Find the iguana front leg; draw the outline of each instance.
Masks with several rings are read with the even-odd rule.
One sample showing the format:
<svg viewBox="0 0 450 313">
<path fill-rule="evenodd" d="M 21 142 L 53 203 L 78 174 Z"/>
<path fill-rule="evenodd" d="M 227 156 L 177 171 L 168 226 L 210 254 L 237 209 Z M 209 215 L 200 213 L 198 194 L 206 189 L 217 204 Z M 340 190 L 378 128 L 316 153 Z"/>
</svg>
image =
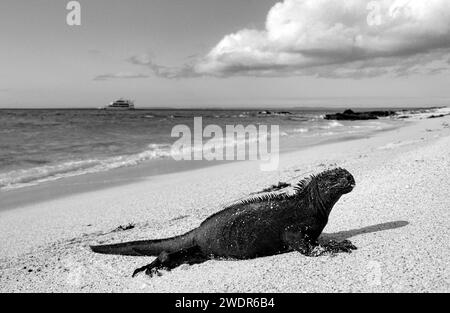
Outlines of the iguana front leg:
<svg viewBox="0 0 450 313">
<path fill-rule="evenodd" d="M 301 253 L 302 254 L 308 256 L 314 256 L 313 252 L 315 248 L 318 244 L 308 233 L 308 226 L 304 225 L 293 225 L 286 228 L 283 234 L 283 239 L 286 245 L 290 248 Z"/>
<path fill-rule="evenodd" d="M 355 250 L 358 248 L 356 246 L 352 244 L 352 242 L 348 240 L 343 240 L 345 241 L 338 242 L 334 240 L 331 240 L 325 243 L 321 243 L 320 246 L 321 247 L 325 250 L 325 252 L 337 253 L 342 252 L 350 253 L 353 251 L 351 250 Z"/>
<path fill-rule="evenodd" d="M 341 242 L 334 241 L 332 240 L 324 244 L 320 244 L 317 242 L 317 238 L 314 238 L 310 235 L 313 230 L 309 226 L 305 225 L 293 225 L 286 228 L 283 235 L 283 239 L 288 246 L 292 249 L 297 251 L 307 256 L 313 257 L 317 257 L 326 254 L 343 252 L 350 253 L 357 248 L 349 240 L 345 240 Z"/>
</svg>

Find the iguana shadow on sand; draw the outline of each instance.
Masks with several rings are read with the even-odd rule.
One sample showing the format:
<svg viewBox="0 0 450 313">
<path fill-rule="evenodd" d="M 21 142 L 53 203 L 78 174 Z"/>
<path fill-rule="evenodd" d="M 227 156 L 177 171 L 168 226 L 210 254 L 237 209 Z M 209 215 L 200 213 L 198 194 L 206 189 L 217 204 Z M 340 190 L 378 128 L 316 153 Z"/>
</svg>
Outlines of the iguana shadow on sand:
<svg viewBox="0 0 450 313">
<path fill-rule="evenodd" d="M 342 241 L 359 235 L 371 233 L 399 228 L 409 225 L 409 222 L 405 221 L 396 221 L 392 222 L 388 222 L 364 227 L 363 228 L 355 229 L 333 233 L 323 233 L 319 238 L 326 241 L 329 240 Z"/>
<path fill-rule="evenodd" d="M 158 256 L 153 262 L 134 271 L 133 276 L 142 271 L 151 276 L 161 269 L 172 269 L 184 263 L 191 264 L 201 263 L 212 258 L 223 258 L 248 259 L 278 254 L 295 250 L 307 256 L 318 256 L 326 253 L 349 252 L 357 248 L 348 240 L 340 242 L 332 241 L 319 245 L 318 239 L 327 223 L 329 215 L 335 203 L 339 200 L 341 196 L 352 191 L 355 185 L 354 177 L 345 169 L 338 168 L 320 173 L 301 180 L 296 186 L 294 194 L 280 193 L 272 193 L 251 197 L 229 206 L 217 213 L 210 216 L 197 228 L 182 235 L 166 239 L 146 240 L 107 245 L 91 246 L 92 251 L 100 253 L 139 256 Z"/>
</svg>

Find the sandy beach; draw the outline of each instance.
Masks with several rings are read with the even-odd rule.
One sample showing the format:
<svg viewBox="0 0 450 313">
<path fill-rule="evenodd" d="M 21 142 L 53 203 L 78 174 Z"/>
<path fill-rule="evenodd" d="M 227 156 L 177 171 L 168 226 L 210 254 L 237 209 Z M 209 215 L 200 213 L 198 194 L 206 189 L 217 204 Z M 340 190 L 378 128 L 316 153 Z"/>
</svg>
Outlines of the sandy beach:
<svg viewBox="0 0 450 313">
<path fill-rule="evenodd" d="M 82 192 L 68 193 L 61 197 L 41 200 L 35 203 L 28 201 L 16 208 L 0 211 L 0 292 L 450 292 L 450 116 L 440 118 L 411 120 L 403 128 L 377 133 L 370 137 L 317 146 L 281 155 L 279 171 L 262 172 L 256 162 L 239 162 L 156 176 L 141 177 L 91 190 L 86 185 Z M 296 252 L 244 261 L 226 260 L 213 260 L 193 266 L 184 265 L 160 276 L 151 278 L 144 276 L 130 277 L 134 269 L 149 263 L 154 258 L 100 255 L 90 252 L 89 244 L 108 243 L 173 236 L 197 227 L 201 221 L 227 204 L 280 181 L 294 183 L 303 177 L 337 166 L 347 168 L 356 178 L 356 188 L 336 204 L 322 236 L 323 240 L 332 239 L 339 240 L 350 239 L 359 249 L 353 252 L 314 258 L 306 257 Z M 133 224 L 133 229 L 123 230 L 117 227 Z M 89 184 L 88 178 L 79 180 L 78 184 Z M 62 180 L 52 185 L 67 183 Z"/>
</svg>

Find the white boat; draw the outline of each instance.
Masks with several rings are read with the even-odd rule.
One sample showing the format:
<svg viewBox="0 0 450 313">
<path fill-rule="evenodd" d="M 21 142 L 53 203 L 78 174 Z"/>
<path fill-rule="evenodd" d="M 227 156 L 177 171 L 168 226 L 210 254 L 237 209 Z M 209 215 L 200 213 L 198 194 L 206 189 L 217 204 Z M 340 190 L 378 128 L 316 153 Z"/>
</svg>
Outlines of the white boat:
<svg viewBox="0 0 450 313">
<path fill-rule="evenodd" d="M 110 110 L 133 110 L 135 109 L 134 105 L 134 101 L 126 99 L 121 98 L 117 100 L 112 102 L 106 107 L 103 109 Z"/>
</svg>

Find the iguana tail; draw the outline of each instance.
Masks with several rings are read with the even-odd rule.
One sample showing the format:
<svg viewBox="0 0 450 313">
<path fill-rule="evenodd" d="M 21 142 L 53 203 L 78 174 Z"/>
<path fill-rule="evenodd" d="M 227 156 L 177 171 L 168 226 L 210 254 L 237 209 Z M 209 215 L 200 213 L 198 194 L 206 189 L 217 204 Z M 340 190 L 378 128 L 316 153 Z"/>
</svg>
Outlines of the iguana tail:
<svg viewBox="0 0 450 313">
<path fill-rule="evenodd" d="M 170 253 L 189 248 L 194 246 L 193 234 L 190 232 L 183 235 L 165 239 L 147 240 L 137 241 L 106 245 L 90 246 L 90 247 L 93 252 L 105 254 L 125 255 L 132 256 L 157 256 L 164 251 Z"/>
</svg>

